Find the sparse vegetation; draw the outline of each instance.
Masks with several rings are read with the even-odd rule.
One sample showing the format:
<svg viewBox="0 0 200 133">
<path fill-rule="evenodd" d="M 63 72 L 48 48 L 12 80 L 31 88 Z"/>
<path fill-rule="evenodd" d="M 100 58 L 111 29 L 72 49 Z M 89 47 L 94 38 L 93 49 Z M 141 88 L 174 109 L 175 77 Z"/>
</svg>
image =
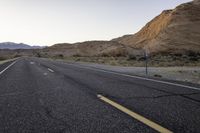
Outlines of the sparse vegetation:
<svg viewBox="0 0 200 133">
<path fill-rule="evenodd" d="M 14 54 L 14 58 L 22 57 L 20 55 L 16 54 L 15 56 Z"/>
<path fill-rule="evenodd" d="M 83 62 L 87 62 L 103 64 L 107 64 L 117 66 L 135 66 L 140 67 L 145 66 L 145 57 L 128 56 L 126 57 L 121 56 L 121 57 L 104 56 L 82 57 L 78 55 L 71 57 L 67 57 L 61 58 L 59 59 L 63 59 L 67 61 Z M 148 60 L 148 66 L 157 67 L 164 67 L 181 66 L 200 66 L 200 58 L 198 57 L 190 57 L 187 55 L 154 55 L 156 56 L 149 57 Z M 190 59 L 193 58 L 195 59 Z"/>
<path fill-rule="evenodd" d="M 64 55 L 63 54 L 59 54 L 58 57 L 60 58 L 64 58 Z"/>
<path fill-rule="evenodd" d="M 73 57 L 81 57 L 81 55 L 80 54 L 77 54 L 73 55 Z"/>
<path fill-rule="evenodd" d="M 38 51 L 38 53 L 36 53 L 36 57 L 39 57 L 40 59 L 41 55 Z"/>
<path fill-rule="evenodd" d="M 154 77 L 161 78 L 162 78 L 162 75 L 156 74 L 155 73 Z"/>
<path fill-rule="evenodd" d="M 135 55 L 133 55 L 129 54 L 127 59 L 128 61 L 131 60 L 136 60 L 137 59 Z"/>
</svg>

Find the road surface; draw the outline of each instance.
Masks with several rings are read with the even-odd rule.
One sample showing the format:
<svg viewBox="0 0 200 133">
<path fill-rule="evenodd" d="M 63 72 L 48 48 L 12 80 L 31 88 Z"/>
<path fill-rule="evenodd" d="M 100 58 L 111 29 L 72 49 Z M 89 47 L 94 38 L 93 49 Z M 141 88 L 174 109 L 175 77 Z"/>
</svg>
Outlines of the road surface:
<svg viewBox="0 0 200 133">
<path fill-rule="evenodd" d="M 188 87 L 184 85 L 174 83 L 162 82 L 126 75 L 80 65 L 72 63 L 65 63 L 61 61 L 55 61 L 44 59 L 23 57 L 11 62 L 0 65 L 0 132 L 4 133 L 118 133 L 144 133 L 150 133 L 162 131 L 167 132 L 172 132 L 187 133 L 191 132 L 200 133 L 200 91 L 195 87 Z"/>
</svg>

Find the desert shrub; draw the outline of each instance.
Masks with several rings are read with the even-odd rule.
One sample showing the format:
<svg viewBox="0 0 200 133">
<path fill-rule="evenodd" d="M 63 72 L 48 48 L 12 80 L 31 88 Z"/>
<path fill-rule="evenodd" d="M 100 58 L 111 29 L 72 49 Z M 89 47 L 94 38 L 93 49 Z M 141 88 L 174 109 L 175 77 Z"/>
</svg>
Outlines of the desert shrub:
<svg viewBox="0 0 200 133">
<path fill-rule="evenodd" d="M 176 56 L 172 56 L 172 60 L 175 61 L 177 61 L 179 58 Z"/>
<path fill-rule="evenodd" d="M 80 61 L 82 59 L 78 58 L 76 59 L 74 60 L 76 61 Z"/>
<path fill-rule="evenodd" d="M 191 57 L 194 57 L 199 56 L 199 53 L 192 51 L 188 51 L 187 55 Z"/>
<path fill-rule="evenodd" d="M 146 57 L 140 57 L 139 56 L 138 61 L 145 61 L 146 59 Z"/>
<path fill-rule="evenodd" d="M 126 55 L 126 51 L 122 50 L 113 50 L 111 51 L 102 53 L 101 56 L 104 57 L 126 57 L 127 53 Z"/>
<path fill-rule="evenodd" d="M 199 52 L 189 51 L 188 50 L 187 55 L 190 61 L 196 61 L 200 60 L 200 53 Z"/>
<path fill-rule="evenodd" d="M 133 55 L 129 54 L 128 57 L 127 61 L 128 60 L 136 60 L 137 59 L 135 55 Z"/>
<path fill-rule="evenodd" d="M 0 56 L 0 60 L 6 60 L 8 58 Z"/>
<path fill-rule="evenodd" d="M 189 60 L 192 61 L 198 61 L 199 59 L 199 57 L 190 57 Z"/>
<path fill-rule="evenodd" d="M 121 57 L 125 56 L 124 53 L 117 53 L 113 56 L 116 57 Z"/>
<path fill-rule="evenodd" d="M 53 58 L 58 59 L 56 58 L 61 59 L 65 57 L 61 54 L 56 54 L 58 55 L 53 56 Z"/>
<path fill-rule="evenodd" d="M 13 56 L 15 57 L 13 58 L 21 57 L 21 56 L 17 54 Z"/>
<path fill-rule="evenodd" d="M 175 53 L 174 56 L 181 57 L 183 55 L 180 53 Z"/>
<path fill-rule="evenodd" d="M 161 78 L 162 78 L 162 75 L 156 74 L 155 73 L 154 77 Z"/>
<path fill-rule="evenodd" d="M 74 54 L 73 57 L 81 57 L 81 55 L 79 54 Z"/>
<path fill-rule="evenodd" d="M 60 58 L 64 58 L 64 55 L 63 54 L 59 54 L 58 57 Z"/>
<path fill-rule="evenodd" d="M 104 57 L 111 57 L 112 55 L 108 53 L 102 53 L 101 56 Z"/>
<path fill-rule="evenodd" d="M 41 54 L 40 53 L 36 53 L 36 57 L 41 57 Z"/>
<path fill-rule="evenodd" d="M 183 55 L 182 57 L 183 59 L 187 59 L 189 57 L 187 55 Z"/>
</svg>

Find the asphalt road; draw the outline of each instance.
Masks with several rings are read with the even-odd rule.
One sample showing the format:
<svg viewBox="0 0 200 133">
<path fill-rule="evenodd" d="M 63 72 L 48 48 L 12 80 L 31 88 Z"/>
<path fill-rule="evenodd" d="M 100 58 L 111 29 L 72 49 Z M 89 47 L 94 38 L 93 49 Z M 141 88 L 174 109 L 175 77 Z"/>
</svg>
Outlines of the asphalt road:
<svg viewBox="0 0 200 133">
<path fill-rule="evenodd" d="M 0 132 L 3 133 L 119 133 L 148 133 L 157 132 L 156 130 L 144 123 L 119 110 L 113 106 L 103 101 L 96 96 L 100 94 L 113 101 L 144 117 L 173 132 L 186 133 L 200 133 L 200 91 L 197 89 L 193 89 L 182 86 L 173 85 L 136 78 L 104 71 L 71 63 L 65 63 L 61 61 L 53 61 L 45 59 L 33 58 L 20 58 L 19 60 L 0 65 L 0 72 L 5 70 L 0 76 Z"/>
</svg>

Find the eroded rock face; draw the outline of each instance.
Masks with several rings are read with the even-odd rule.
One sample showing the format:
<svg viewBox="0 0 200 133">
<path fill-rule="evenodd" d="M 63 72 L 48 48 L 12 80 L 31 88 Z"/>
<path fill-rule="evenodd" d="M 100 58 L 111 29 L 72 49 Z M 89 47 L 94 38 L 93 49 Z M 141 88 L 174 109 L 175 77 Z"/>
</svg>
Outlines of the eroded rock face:
<svg viewBox="0 0 200 133">
<path fill-rule="evenodd" d="M 151 21 L 143 28 L 137 33 L 133 35 L 130 35 L 115 39 L 113 40 L 123 44 L 126 45 L 136 48 L 143 48 L 147 49 L 152 53 L 166 52 L 175 53 L 175 52 L 179 53 L 189 51 L 199 52 L 200 50 L 200 4 L 199 6 L 200 0 L 195 0 L 192 2 L 186 3 L 179 6 L 172 10 L 168 10 L 164 11 L 158 16 Z"/>
<path fill-rule="evenodd" d="M 196 4 L 200 4 L 200 0 L 194 0 L 195 5 Z"/>
</svg>

